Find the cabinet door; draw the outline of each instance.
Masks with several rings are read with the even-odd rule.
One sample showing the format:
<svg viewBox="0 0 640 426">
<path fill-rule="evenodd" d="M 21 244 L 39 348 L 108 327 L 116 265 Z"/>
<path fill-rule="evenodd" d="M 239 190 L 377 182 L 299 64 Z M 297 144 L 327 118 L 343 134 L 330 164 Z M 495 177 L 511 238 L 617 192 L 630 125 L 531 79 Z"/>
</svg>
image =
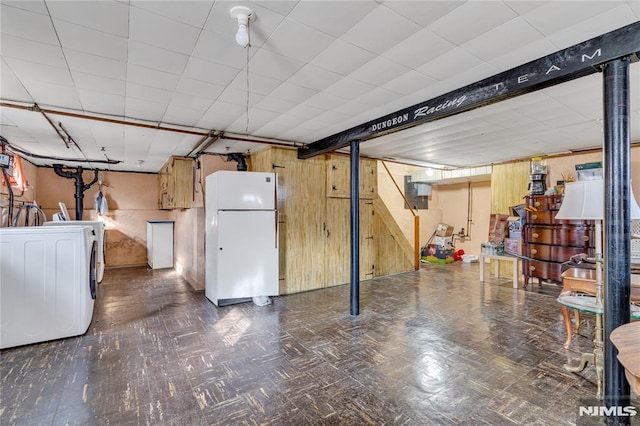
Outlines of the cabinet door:
<svg viewBox="0 0 640 426">
<path fill-rule="evenodd" d="M 280 294 L 289 294 L 324 287 L 324 277 L 325 235 L 322 225 L 325 221 L 326 207 L 325 184 L 326 174 L 324 161 L 310 160 L 294 160 L 278 160 L 278 201 L 281 241 L 286 240 L 286 244 L 280 244 L 280 266 L 284 272 L 281 276 Z"/>
<path fill-rule="evenodd" d="M 350 198 L 350 159 L 344 156 L 330 155 L 327 158 L 327 191 L 326 196 L 336 198 Z M 366 159 L 360 159 L 359 188 L 359 197 L 362 199 L 372 199 L 376 196 L 377 168 L 377 164 L 376 160 Z"/>
<path fill-rule="evenodd" d="M 361 200 L 360 205 L 360 280 L 365 280 L 372 279 L 374 276 L 375 251 L 374 228 L 374 215 L 373 200 Z"/>
<path fill-rule="evenodd" d="M 326 287 L 343 284 L 349 282 L 350 278 L 350 199 L 340 198 L 326 198 L 326 214 L 322 224 L 324 236 L 325 248 L 325 260 L 324 264 L 325 276 L 324 286 Z"/>
</svg>

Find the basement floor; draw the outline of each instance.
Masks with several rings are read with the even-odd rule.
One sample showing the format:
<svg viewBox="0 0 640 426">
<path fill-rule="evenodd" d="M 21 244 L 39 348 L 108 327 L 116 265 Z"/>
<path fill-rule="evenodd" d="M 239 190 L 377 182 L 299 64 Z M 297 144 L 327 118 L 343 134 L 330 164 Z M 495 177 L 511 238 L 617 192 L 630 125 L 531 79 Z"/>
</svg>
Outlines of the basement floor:
<svg viewBox="0 0 640 426">
<path fill-rule="evenodd" d="M 107 270 L 99 290 L 92 323 L 86 335 L 1 351 L 0 424 L 37 425 L 137 425 L 273 424 L 277 425 L 360 424 L 457 425 L 553 425 L 588 424 L 578 413 L 578 406 L 596 395 L 595 370 L 591 366 L 579 374 L 563 372 L 562 365 L 592 350 L 593 317 L 584 314 L 582 327 L 570 350 L 563 349 L 565 333 L 557 297 L 559 286 L 531 284 L 527 290 L 513 290 L 509 279 L 495 279 L 479 284 L 479 265 L 458 263 L 450 265 L 424 264 L 421 270 L 361 283 L 360 317 L 349 316 L 349 285 L 275 298 L 271 306 L 259 307 L 251 303 L 217 308 L 173 271 L 136 268 Z"/>
</svg>

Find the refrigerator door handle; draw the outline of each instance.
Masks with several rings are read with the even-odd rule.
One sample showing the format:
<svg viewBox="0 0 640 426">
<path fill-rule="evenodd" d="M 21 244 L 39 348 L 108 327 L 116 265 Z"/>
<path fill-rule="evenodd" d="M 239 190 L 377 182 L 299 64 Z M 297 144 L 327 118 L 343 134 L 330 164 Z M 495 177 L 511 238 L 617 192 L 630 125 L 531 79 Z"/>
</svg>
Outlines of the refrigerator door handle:
<svg viewBox="0 0 640 426">
<path fill-rule="evenodd" d="M 278 249 L 278 210 L 276 210 L 274 211 L 275 223 L 275 248 Z"/>
</svg>

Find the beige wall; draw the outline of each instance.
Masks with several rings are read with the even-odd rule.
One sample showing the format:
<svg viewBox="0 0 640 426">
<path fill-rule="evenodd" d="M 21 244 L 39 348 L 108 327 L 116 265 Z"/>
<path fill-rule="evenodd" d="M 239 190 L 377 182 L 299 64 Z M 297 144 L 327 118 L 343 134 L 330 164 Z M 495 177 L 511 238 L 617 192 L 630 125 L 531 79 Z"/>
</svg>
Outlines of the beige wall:
<svg viewBox="0 0 640 426">
<path fill-rule="evenodd" d="M 37 193 L 37 167 L 24 159 L 25 158 L 21 158 L 23 172 L 27 182 L 27 189 L 23 192 L 12 187 L 12 191 L 14 196 L 14 215 L 18 214 L 18 209 L 26 202 L 32 202 L 35 200 L 38 204 Z M 5 184 L 4 179 L 0 173 L 0 206 L 4 207 L 9 205 L 9 191 Z M 2 222 L 0 222 L 0 226 L 2 226 Z"/>
<path fill-rule="evenodd" d="M 205 281 L 204 273 L 205 269 L 204 247 L 205 241 L 205 224 L 203 188 L 206 192 L 205 183 L 206 176 L 218 170 L 237 170 L 237 162 L 225 162 L 222 156 L 204 155 L 199 157 L 200 169 L 196 169 L 194 187 L 194 209 L 173 210 L 172 218 L 175 222 L 175 229 L 174 256 L 177 270 L 191 285 L 195 290 L 203 290 Z"/>
<path fill-rule="evenodd" d="M 106 229 L 106 266 L 120 266 L 141 265 L 147 263 L 146 248 L 146 220 L 171 220 L 171 211 L 162 211 L 157 208 L 158 178 L 156 174 L 101 171 L 99 175 L 103 180 L 102 191 L 108 202 L 109 213 L 103 217 Z M 57 176 L 53 169 L 41 167 L 37 169 L 38 200 L 49 220 L 58 209 L 58 202 L 64 202 L 71 216 L 75 219 L 75 180 Z M 97 183 L 84 193 L 84 220 L 99 220 L 95 210 L 95 198 L 99 190 Z M 83 173 L 84 183 L 90 183 L 94 175 L 91 170 Z"/>
<path fill-rule="evenodd" d="M 468 183 L 436 185 L 432 186 L 432 195 L 429 200 L 429 210 L 418 210 L 421 225 L 420 238 L 421 246 L 426 243 L 437 223 L 442 222 L 452 225 L 455 233 L 467 227 L 467 211 Z M 480 244 L 488 238 L 489 217 L 491 209 L 491 182 L 473 182 L 471 186 L 472 207 L 471 211 L 472 225 L 468 232 L 471 238 L 455 240 L 456 249 L 462 249 L 469 254 L 480 254 Z M 379 161 L 378 172 L 379 195 L 388 207 L 409 241 L 413 243 L 413 217 L 408 209 L 403 208 L 403 200 L 382 164 Z M 552 187 L 559 180 L 571 173 L 575 176 L 575 165 L 589 162 L 602 161 L 602 152 L 596 152 L 545 159 L 543 163 L 549 166 L 548 186 Z M 400 188 L 404 189 L 404 175 L 415 173 L 425 170 L 410 166 L 387 162 L 386 164 Z M 640 182 L 640 147 L 632 147 L 630 158 L 630 173 L 632 182 Z M 640 183 L 633 184 L 633 190 L 636 200 L 640 201 Z"/>
</svg>

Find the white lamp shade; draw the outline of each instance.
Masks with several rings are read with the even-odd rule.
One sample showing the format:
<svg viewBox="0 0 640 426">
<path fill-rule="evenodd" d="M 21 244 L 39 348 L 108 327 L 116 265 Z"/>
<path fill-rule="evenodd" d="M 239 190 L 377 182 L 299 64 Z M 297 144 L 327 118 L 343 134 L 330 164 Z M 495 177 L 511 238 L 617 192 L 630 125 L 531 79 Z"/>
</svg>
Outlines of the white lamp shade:
<svg viewBox="0 0 640 426">
<path fill-rule="evenodd" d="M 604 206 L 604 191 L 602 179 L 572 182 L 565 185 L 565 191 L 563 201 L 560 209 L 554 218 L 561 220 L 602 220 L 604 216 L 603 214 Z"/>
<path fill-rule="evenodd" d="M 565 193 L 561 207 L 555 218 L 561 220 L 603 220 L 604 216 L 604 183 L 603 179 L 597 179 L 568 183 L 565 186 Z M 630 205 L 630 219 L 640 219 L 640 208 L 631 190 Z"/>
</svg>

